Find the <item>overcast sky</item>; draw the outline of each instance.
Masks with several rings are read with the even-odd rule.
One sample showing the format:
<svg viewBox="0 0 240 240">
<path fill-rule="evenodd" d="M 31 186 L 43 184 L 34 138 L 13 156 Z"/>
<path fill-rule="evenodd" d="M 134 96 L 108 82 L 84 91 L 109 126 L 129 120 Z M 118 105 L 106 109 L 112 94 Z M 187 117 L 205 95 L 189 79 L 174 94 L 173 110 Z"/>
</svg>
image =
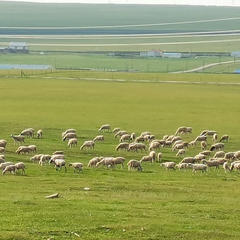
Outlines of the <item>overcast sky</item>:
<svg viewBox="0 0 240 240">
<path fill-rule="evenodd" d="M 46 3 L 50 2 L 61 3 L 113 3 L 132 4 L 179 4 L 198 5 L 210 5 L 229 6 L 240 6 L 240 0 L 25 0 L 25 2 L 41 2 Z M 12 1 L 23 1 L 21 0 L 9 0 Z M 8 0 L 0 0 L 1 1 L 10 1 Z"/>
</svg>

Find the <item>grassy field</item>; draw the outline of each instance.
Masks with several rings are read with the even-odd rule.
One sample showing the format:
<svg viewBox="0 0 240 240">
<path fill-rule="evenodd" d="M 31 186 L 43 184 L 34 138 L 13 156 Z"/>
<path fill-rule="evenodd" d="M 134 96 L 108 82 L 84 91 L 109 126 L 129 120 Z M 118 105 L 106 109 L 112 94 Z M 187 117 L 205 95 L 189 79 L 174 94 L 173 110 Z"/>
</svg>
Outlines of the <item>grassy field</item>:
<svg viewBox="0 0 240 240">
<path fill-rule="evenodd" d="M 238 78 L 234 75 L 212 75 L 194 74 L 182 75 L 118 73 L 64 72 L 58 72 L 46 75 L 54 78 L 43 79 L 44 75 L 33 78 L 0 77 L 0 105 L 1 109 L 0 130 L 0 137 L 8 140 L 6 158 L 10 161 L 23 161 L 27 164 L 26 176 L 1 176 L 0 209 L 2 213 L 0 233 L 0 240 L 81 239 L 186 239 L 192 240 L 203 239 L 240 239 L 238 200 L 240 185 L 238 173 L 225 174 L 223 170 L 210 170 L 206 174 L 164 170 L 157 164 L 143 164 L 143 173 L 129 172 L 125 169 L 89 169 L 85 166 L 92 156 L 124 156 L 127 160 L 140 158 L 146 153 L 115 153 L 114 148 L 118 142 L 111 133 L 104 133 L 106 141 L 97 144 L 95 151 L 84 151 L 80 152 L 79 148 L 68 149 L 65 143 L 60 140 L 61 132 L 67 128 L 76 128 L 80 144 L 98 134 L 97 129 L 102 123 L 109 123 L 114 127 L 119 127 L 138 134 L 142 131 L 149 130 L 159 138 L 166 134 L 171 134 L 181 125 L 193 126 L 193 135 L 183 137 L 187 140 L 193 139 L 202 129 L 216 129 L 220 135 L 228 133 L 232 138 L 226 146 L 226 151 L 239 150 L 240 136 L 239 127 L 239 86 L 174 84 L 167 83 L 111 82 L 88 81 L 73 79 L 59 79 L 72 77 L 81 78 L 93 76 L 131 79 L 142 78 L 152 79 L 193 81 L 201 79 L 206 82 L 216 81 L 229 82 L 237 82 Z M 37 144 L 39 153 L 51 153 L 56 150 L 64 150 L 67 162 L 78 161 L 83 162 L 85 167 L 82 173 L 74 174 L 72 169 L 68 169 L 67 173 L 55 171 L 53 167 L 48 165 L 41 167 L 28 161 L 30 156 L 17 156 L 14 152 L 16 148 L 10 138 L 10 133 L 18 133 L 26 127 L 42 128 L 44 132 L 43 139 L 27 139 L 25 144 Z M 179 161 L 170 149 L 162 149 L 164 161 Z M 53 200 L 47 200 L 43 197 L 59 191 L 61 198 Z M 201 148 L 188 150 L 189 155 L 196 154 Z M 90 191 L 84 191 L 83 187 L 90 187 Z"/>
</svg>

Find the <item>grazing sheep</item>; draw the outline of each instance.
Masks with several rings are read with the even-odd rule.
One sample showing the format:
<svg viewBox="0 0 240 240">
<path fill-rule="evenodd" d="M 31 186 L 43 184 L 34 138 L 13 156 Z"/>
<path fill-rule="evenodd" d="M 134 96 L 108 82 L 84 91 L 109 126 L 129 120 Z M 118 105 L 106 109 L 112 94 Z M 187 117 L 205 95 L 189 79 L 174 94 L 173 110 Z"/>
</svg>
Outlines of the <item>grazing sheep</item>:
<svg viewBox="0 0 240 240">
<path fill-rule="evenodd" d="M 89 167 L 96 167 L 96 164 L 102 160 L 104 158 L 100 157 L 95 157 L 90 160 L 89 161 L 88 165 L 86 166 Z"/>
<path fill-rule="evenodd" d="M 99 131 L 105 131 L 103 130 L 110 131 L 111 129 L 111 128 L 109 124 L 105 124 L 101 126 L 98 130 Z"/>
<path fill-rule="evenodd" d="M 114 136 L 115 138 L 120 137 L 125 134 L 127 134 L 127 131 L 123 130 L 121 130 L 117 132 Z"/>
<path fill-rule="evenodd" d="M 217 132 L 213 130 L 208 130 L 206 134 L 208 136 L 214 136 L 212 135 L 217 134 Z"/>
<path fill-rule="evenodd" d="M 201 141 L 201 149 L 204 150 L 207 148 L 207 142 L 205 141 Z"/>
<path fill-rule="evenodd" d="M 156 159 L 156 152 L 155 151 L 151 151 L 149 154 L 149 156 L 151 156 L 154 162 Z"/>
<path fill-rule="evenodd" d="M 41 158 L 43 155 L 44 154 L 38 154 L 36 155 L 35 155 L 29 159 L 34 162 L 37 161 L 39 162 Z"/>
<path fill-rule="evenodd" d="M 121 128 L 114 128 L 112 132 L 115 134 L 116 133 L 121 130 L 119 129 Z"/>
<path fill-rule="evenodd" d="M 144 142 L 145 140 L 146 139 L 142 136 L 138 136 L 137 138 L 136 136 L 135 142 L 140 143 L 140 142 Z"/>
<path fill-rule="evenodd" d="M 99 161 L 96 165 L 96 167 L 100 167 L 98 166 L 103 165 L 109 167 L 113 167 L 114 163 L 113 159 L 115 158 L 113 157 L 103 157 L 105 158 L 101 158 L 103 159 Z"/>
<path fill-rule="evenodd" d="M 2 170 L 6 169 L 4 168 L 10 165 L 15 165 L 11 162 L 5 162 L 0 164 L 0 169 Z"/>
<path fill-rule="evenodd" d="M 172 141 L 170 139 L 169 141 L 165 141 L 165 143 L 164 147 L 171 147 L 172 143 Z"/>
<path fill-rule="evenodd" d="M 131 160 L 127 163 L 128 167 L 128 171 L 134 170 L 141 171 L 142 171 L 142 167 L 140 162 L 136 160 Z"/>
<path fill-rule="evenodd" d="M 62 132 L 62 136 L 63 138 L 66 134 L 71 133 L 76 133 L 76 130 L 74 129 L 67 129 L 66 131 Z"/>
<path fill-rule="evenodd" d="M 223 167 L 223 168 L 226 174 L 228 171 L 230 171 L 230 166 L 229 168 L 228 162 L 224 162 Z"/>
<path fill-rule="evenodd" d="M 5 148 L 4 147 L 0 147 L 0 153 L 4 153 L 5 152 Z"/>
<path fill-rule="evenodd" d="M 32 137 L 33 139 L 34 135 L 34 131 L 36 131 L 32 128 L 29 128 L 24 130 L 19 134 L 23 136 Z"/>
<path fill-rule="evenodd" d="M 120 164 L 121 164 L 122 169 L 124 167 L 124 163 L 125 159 L 124 157 L 116 157 L 114 158 L 113 159 L 113 166 Z"/>
<path fill-rule="evenodd" d="M 207 134 L 209 130 L 203 130 L 200 134 L 200 136 L 206 135 Z"/>
<path fill-rule="evenodd" d="M 118 145 L 115 149 L 116 151 L 123 150 L 128 150 L 129 146 L 129 143 L 125 142 L 123 143 L 118 144 Z"/>
<path fill-rule="evenodd" d="M 175 169 L 176 163 L 174 162 L 163 162 L 165 163 L 161 163 L 161 167 L 162 166 L 167 169 Z"/>
<path fill-rule="evenodd" d="M 16 151 L 17 154 L 23 154 L 32 152 L 32 149 L 27 146 L 20 146 Z"/>
<path fill-rule="evenodd" d="M 162 139 L 161 140 L 155 139 L 150 143 L 157 142 L 162 146 L 160 147 L 164 147 L 166 143 L 166 141 Z"/>
<path fill-rule="evenodd" d="M 55 169 L 57 170 L 61 170 L 63 166 L 65 169 L 65 173 L 67 171 L 66 167 L 66 163 L 64 159 L 52 159 L 48 162 L 54 164 L 55 165 Z"/>
<path fill-rule="evenodd" d="M 149 147 L 149 151 L 156 150 L 160 148 L 161 146 L 162 145 L 158 142 L 154 141 L 150 143 Z"/>
<path fill-rule="evenodd" d="M 65 158 L 64 154 L 55 154 L 57 155 L 52 155 L 50 159 L 51 160 L 60 159 L 64 159 Z"/>
<path fill-rule="evenodd" d="M 213 157 L 214 158 L 221 158 L 225 156 L 225 152 L 223 151 L 219 151 L 215 153 Z"/>
<path fill-rule="evenodd" d="M 175 136 L 176 135 L 172 135 L 168 136 L 169 137 L 165 140 L 167 141 L 171 141 L 172 143 L 172 141 Z"/>
<path fill-rule="evenodd" d="M 194 173 L 198 171 L 206 172 L 208 167 L 207 165 L 203 164 L 192 164 L 192 168 Z"/>
<path fill-rule="evenodd" d="M 66 133 L 62 139 L 62 141 L 68 140 L 72 138 L 77 138 L 77 137 L 76 133 L 67 133 L 67 135 Z"/>
<path fill-rule="evenodd" d="M 145 150 L 146 152 L 146 145 L 142 143 L 131 143 L 133 144 L 129 144 L 128 152 L 129 151 L 134 151 L 138 152 L 138 150 L 142 150 L 140 151 Z"/>
<path fill-rule="evenodd" d="M 189 142 L 189 146 L 193 146 L 192 147 L 196 146 L 196 142 L 197 143 L 194 139 L 193 141 Z"/>
<path fill-rule="evenodd" d="M 39 129 L 37 132 L 37 136 L 38 140 L 40 138 L 42 138 L 43 133 L 42 129 Z"/>
<path fill-rule="evenodd" d="M 173 145 L 172 143 L 172 148 L 176 147 L 175 146 L 184 142 L 183 140 L 178 140 L 174 142 L 172 140 Z"/>
<path fill-rule="evenodd" d="M 179 149 L 183 149 L 184 147 L 184 143 L 179 143 L 181 144 L 176 144 L 172 149 L 172 151 L 179 150 Z"/>
<path fill-rule="evenodd" d="M 92 140 L 95 142 L 100 141 L 104 141 L 104 136 L 103 135 L 99 135 L 97 136 Z"/>
<path fill-rule="evenodd" d="M 81 170 L 82 172 L 83 164 L 79 162 L 74 162 L 76 163 L 69 163 L 69 167 L 73 167 L 74 169 L 74 173 L 77 169 L 78 170 L 79 174 Z"/>
<path fill-rule="evenodd" d="M 51 155 L 56 155 L 60 154 L 63 155 L 64 153 L 64 151 L 56 151 Z"/>
<path fill-rule="evenodd" d="M 177 152 L 176 156 L 178 157 L 183 155 L 187 152 L 186 151 L 185 149 L 181 149 Z"/>
<path fill-rule="evenodd" d="M 157 156 L 158 162 L 161 162 L 162 157 L 162 153 L 160 151 Z"/>
<path fill-rule="evenodd" d="M 180 136 L 176 136 L 172 139 L 172 143 L 175 143 L 177 141 L 183 141 L 181 137 Z"/>
<path fill-rule="evenodd" d="M 209 161 L 218 161 L 220 165 L 222 165 L 226 162 L 228 161 L 224 158 L 210 158 Z"/>
<path fill-rule="evenodd" d="M 195 157 L 186 157 L 179 163 L 195 163 L 196 160 Z"/>
<path fill-rule="evenodd" d="M 224 144 L 222 143 L 217 143 L 213 145 L 212 145 L 210 149 L 210 151 L 223 150 L 224 146 Z"/>
<path fill-rule="evenodd" d="M 11 134 L 12 139 L 13 137 L 14 143 L 14 144 L 19 143 L 19 144 L 24 142 L 24 136 L 18 135 L 17 136 L 12 134 Z"/>
<path fill-rule="evenodd" d="M 183 126 L 181 127 L 180 127 L 176 130 L 175 135 L 182 134 L 185 132 L 186 132 L 187 128 L 188 127 Z"/>
<path fill-rule="evenodd" d="M 238 151 L 234 153 L 234 159 L 240 159 L 240 151 Z"/>
<path fill-rule="evenodd" d="M 187 169 L 192 168 L 192 164 L 190 163 L 180 163 L 175 166 L 180 170 L 183 169 Z"/>
<path fill-rule="evenodd" d="M 211 152 L 212 151 L 206 150 L 199 153 L 206 156 L 210 156 Z"/>
<path fill-rule="evenodd" d="M 235 152 L 228 152 L 227 154 L 226 152 L 224 158 L 227 160 L 233 160 L 234 158 L 234 156 Z"/>
<path fill-rule="evenodd" d="M 32 152 L 36 152 L 37 150 L 37 149 L 36 145 L 29 145 L 28 147 L 31 151 Z"/>
<path fill-rule="evenodd" d="M 128 141 L 132 140 L 131 139 L 131 135 L 129 134 L 125 134 L 121 136 L 119 141 L 122 142 L 129 140 Z"/>
<path fill-rule="evenodd" d="M 146 156 L 143 156 L 140 161 L 140 163 L 145 162 L 147 162 L 148 161 L 153 163 L 153 159 L 152 156 L 148 156 L 150 155 Z"/>
<path fill-rule="evenodd" d="M 3 175 L 7 172 L 9 172 L 13 174 L 17 173 L 16 172 L 16 168 L 15 165 L 10 165 L 6 166 L 2 172 L 2 176 Z"/>
<path fill-rule="evenodd" d="M 213 135 L 213 142 L 217 142 L 218 136 L 216 133 Z"/>
<path fill-rule="evenodd" d="M 44 154 L 40 157 L 39 164 L 39 165 L 43 166 L 43 164 L 51 159 L 51 155 Z"/>
<path fill-rule="evenodd" d="M 202 160 L 201 163 L 207 165 L 209 167 L 214 167 L 219 168 L 220 164 L 221 165 L 219 161 L 215 160 L 208 161 L 206 160 Z"/>
<path fill-rule="evenodd" d="M 229 136 L 227 135 L 223 135 L 220 140 L 220 142 L 226 141 L 227 143 L 229 140 Z"/>
<path fill-rule="evenodd" d="M 166 140 L 168 139 L 169 135 L 164 135 L 163 138 L 163 140 L 167 141 Z"/>
<path fill-rule="evenodd" d="M 200 135 L 202 136 L 197 136 L 194 141 L 197 141 L 195 142 L 199 141 L 199 142 L 203 141 L 207 141 L 207 136 L 203 135 L 205 136 Z"/>
<path fill-rule="evenodd" d="M 131 141 L 134 141 L 136 139 L 136 135 L 133 131 L 133 133 L 131 133 L 131 138 L 130 136 Z"/>
<path fill-rule="evenodd" d="M 93 149 L 94 149 L 95 143 L 96 142 L 89 140 L 91 141 L 85 141 L 81 147 L 80 146 L 80 150 L 82 150 L 86 148 Z"/>
<path fill-rule="evenodd" d="M 197 154 L 194 158 L 197 162 L 201 161 L 201 160 L 205 159 L 206 156 L 202 154 Z"/>
<path fill-rule="evenodd" d="M 230 166 L 230 171 L 231 171 L 235 170 L 233 169 L 240 170 L 240 161 L 234 161 L 236 162 L 232 162 Z"/>
<path fill-rule="evenodd" d="M 78 141 L 77 138 L 72 138 L 68 140 L 68 147 L 72 148 L 73 146 L 77 146 Z"/>
<path fill-rule="evenodd" d="M 6 140 L 2 139 L 0 141 L 0 147 L 2 147 L 6 148 L 7 142 Z"/>
<path fill-rule="evenodd" d="M 147 131 L 143 132 L 139 135 L 143 137 L 147 135 L 151 135 L 151 132 Z"/>
<path fill-rule="evenodd" d="M 19 170 L 23 171 L 22 172 L 22 175 L 25 174 L 25 164 L 23 162 L 19 162 L 15 164 L 16 171 Z"/>
</svg>

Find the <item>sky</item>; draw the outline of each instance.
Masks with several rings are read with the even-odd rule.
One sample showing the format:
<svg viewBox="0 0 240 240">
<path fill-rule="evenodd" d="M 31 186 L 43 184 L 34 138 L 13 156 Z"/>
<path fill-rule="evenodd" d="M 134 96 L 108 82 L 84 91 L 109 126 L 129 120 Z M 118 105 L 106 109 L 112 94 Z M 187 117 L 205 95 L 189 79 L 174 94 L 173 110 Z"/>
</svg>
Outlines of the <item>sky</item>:
<svg viewBox="0 0 240 240">
<path fill-rule="evenodd" d="M 125 4 L 172 4 L 193 5 L 207 5 L 228 6 L 240 6 L 240 0 L 25 0 L 25 2 L 35 2 L 50 3 L 48 2 L 55 3 L 107 3 L 118 4 L 116 3 Z M 1 1 L 16 1 L 20 2 L 24 0 L 0 0 Z"/>
</svg>

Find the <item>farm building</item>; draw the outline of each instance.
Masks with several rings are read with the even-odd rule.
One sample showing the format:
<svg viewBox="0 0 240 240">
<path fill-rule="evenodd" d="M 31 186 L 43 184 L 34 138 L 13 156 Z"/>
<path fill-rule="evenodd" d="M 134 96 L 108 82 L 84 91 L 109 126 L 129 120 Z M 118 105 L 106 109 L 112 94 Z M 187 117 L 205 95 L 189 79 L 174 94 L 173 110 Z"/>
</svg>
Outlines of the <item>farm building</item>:
<svg viewBox="0 0 240 240">
<path fill-rule="evenodd" d="M 140 57 L 161 57 L 162 56 L 162 52 L 161 51 L 153 50 L 154 51 L 150 51 L 140 52 Z"/>
<path fill-rule="evenodd" d="M 10 42 L 8 47 L 8 51 L 11 52 L 19 52 L 28 53 L 29 50 L 28 49 L 27 43 L 25 42 Z"/>
<path fill-rule="evenodd" d="M 231 55 L 233 57 L 235 57 L 240 58 L 240 51 L 234 51 L 236 52 L 232 52 Z"/>
</svg>

